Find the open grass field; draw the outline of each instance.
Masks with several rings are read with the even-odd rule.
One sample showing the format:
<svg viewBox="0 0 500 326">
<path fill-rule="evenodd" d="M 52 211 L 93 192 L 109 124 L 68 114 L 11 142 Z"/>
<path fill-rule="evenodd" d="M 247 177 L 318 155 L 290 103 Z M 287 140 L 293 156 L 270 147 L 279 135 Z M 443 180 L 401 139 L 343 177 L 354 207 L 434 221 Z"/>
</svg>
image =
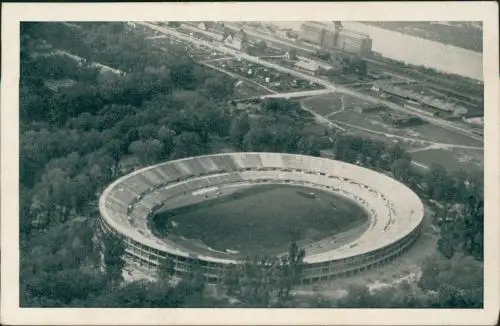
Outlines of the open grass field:
<svg viewBox="0 0 500 326">
<path fill-rule="evenodd" d="M 302 105 L 314 111 L 318 114 L 324 116 L 341 109 L 341 101 L 340 97 L 336 96 L 328 95 L 317 96 L 308 98 L 302 101 Z"/>
<path fill-rule="evenodd" d="M 342 107 L 342 99 L 343 97 L 344 106 L 346 110 L 352 109 L 355 106 L 362 106 L 369 103 L 351 96 L 347 95 L 329 94 L 317 96 L 303 100 L 302 104 L 309 108 L 313 110 L 317 113 L 324 116 L 336 111 L 340 110 Z"/>
<path fill-rule="evenodd" d="M 473 150 L 453 148 L 454 149 L 431 149 L 419 152 L 411 153 L 412 160 L 427 166 L 434 164 L 439 164 L 449 171 L 456 171 L 462 169 L 467 171 L 471 170 L 482 171 L 484 168 L 484 151 L 480 150 Z"/>
<path fill-rule="evenodd" d="M 398 136 L 410 138 L 418 140 L 422 140 L 440 143 L 459 145 L 483 147 L 483 143 L 480 141 L 469 137 L 428 123 L 416 126 L 398 128 L 384 121 L 375 113 L 359 113 L 352 111 L 346 110 L 333 115 L 328 119 L 334 122 L 342 122 L 346 123 L 377 132 L 381 132 Z M 352 128 L 354 132 L 356 132 L 355 128 Z"/>
<path fill-rule="evenodd" d="M 356 101 L 344 95 L 344 100 L 345 110 L 328 116 L 334 112 L 341 110 L 341 104 L 340 97 L 335 94 L 328 94 L 307 99 L 302 102 L 307 108 L 323 116 L 327 116 L 330 121 L 344 123 L 363 128 L 369 130 L 380 133 L 380 132 L 393 135 L 441 143 L 470 146 L 483 146 L 482 142 L 456 132 L 448 130 L 432 124 L 427 123 L 417 126 L 398 128 L 386 122 L 380 117 L 379 113 L 359 113 L 350 109 Z M 356 134 L 360 130 L 351 126 L 343 125 Z"/>
<path fill-rule="evenodd" d="M 286 252 L 289 244 L 295 240 L 301 246 L 362 225 L 368 218 L 366 212 L 354 202 L 321 190 L 296 185 L 256 185 L 239 189 L 216 198 L 203 201 L 193 205 L 184 206 L 157 214 L 153 219 L 156 230 L 167 237 L 189 239 L 218 251 L 230 250 L 239 252 L 238 256 L 267 255 L 278 255 Z"/>
<path fill-rule="evenodd" d="M 376 133 L 369 132 L 362 130 L 351 128 L 341 123 L 338 124 L 347 128 L 351 133 L 355 135 L 363 138 L 381 142 L 390 145 L 397 145 L 403 149 L 404 149 L 409 151 L 425 147 L 427 146 L 411 141 L 407 141 L 403 139 L 392 137 L 388 137 L 384 135 Z"/>
<path fill-rule="evenodd" d="M 461 134 L 430 124 L 423 125 L 417 126 L 410 128 L 417 133 L 419 138 L 433 140 L 431 141 L 453 144 L 469 146 L 475 146 L 482 147 L 484 144 L 480 141 Z"/>
</svg>

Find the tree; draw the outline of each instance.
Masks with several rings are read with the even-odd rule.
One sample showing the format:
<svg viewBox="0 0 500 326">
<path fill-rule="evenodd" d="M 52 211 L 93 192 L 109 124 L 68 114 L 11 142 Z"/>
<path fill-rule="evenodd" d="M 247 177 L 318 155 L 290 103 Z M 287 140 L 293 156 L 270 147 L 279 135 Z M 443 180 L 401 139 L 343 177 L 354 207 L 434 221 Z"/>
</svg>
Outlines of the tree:
<svg viewBox="0 0 500 326">
<path fill-rule="evenodd" d="M 241 288 L 240 281 L 242 277 L 242 271 L 239 265 L 229 265 L 226 270 L 225 273 L 223 280 L 226 290 L 226 291 L 229 296 L 233 296 L 237 295 L 241 293 Z"/>
<path fill-rule="evenodd" d="M 189 60 L 189 56 L 186 56 L 182 59 L 180 58 L 173 63 L 171 67 L 170 77 L 176 87 L 186 89 L 192 89 L 194 85 L 196 77 L 194 67 L 196 66 L 192 60 Z"/>
<path fill-rule="evenodd" d="M 297 147 L 297 152 L 298 154 L 309 155 L 318 156 L 319 154 L 319 145 L 318 141 L 317 136 L 311 135 L 307 135 L 309 136 L 302 137 L 298 140 Z"/>
<path fill-rule="evenodd" d="M 125 253 L 125 247 L 122 241 L 116 238 L 112 235 L 105 235 L 103 241 L 104 250 L 103 252 L 105 272 L 108 279 L 113 282 L 122 282 L 122 272 L 125 265 L 124 255 Z"/>
<path fill-rule="evenodd" d="M 268 131 L 268 130 L 262 127 L 258 126 L 253 126 L 249 131 L 243 138 L 242 147 L 247 151 L 260 151 L 265 150 L 269 147 L 271 136 Z"/>
<path fill-rule="evenodd" d="M 348 288 L 348 295 L 339 300 L 337 304 L 339 308 L 371 308 L 377 305 L 377 300 L 371 296 L 368 288 L 364 285 L 351 284 Z"/>
<path fill-rule="evenodd" d="M 110 157 L 113 159 L 114 163 L 112 167 L 115 172 L 117 171 L 120 159 L 125 154 L 126 150 L 125 143 L 123 140 L 119 139 L 113 139 L 108 142 L 106 142 L 104 146 L 105 150 L 109 153 Z"/>
<path fill-rule="evenodd" d="M 171 154 L 171 158 L 181 158 L 189 156 L 193 156 L 202 154 L 206 150 L 200 136 L 195 132 L 182 132 L 182 133 L 174 137 L 173 146 L 173 150 Z"/>
<path fill-rule="evenodd" d="M 176 21 L 170 21 L 166 24 L 170 27 L 172 27 L 176 28 L 181 26 L 181 23 Z"/>
<path fill-rule="evenodd" d="M 215 100 L 221 100 L 227 98 L 234 93 L 234 82 L 228 78 L 224 76 L 218 76 L 216 77 L 211 77 L 206 79 L 202 87 L 204 88 L 209 98 Z"/>
<path fill-rule="evenodd" d="M 442 307 L 456 308 L 457 307 L 466 308 L 481 307 L 483 303 L 483 265 L 470 256 L 466 256 L 461 253 L 455 253 L 451 259 L 436 256 L 432 256 L 425 260 L 422 269 L 422 275 L 418 284 L 424 290 L 438 291 L 439 297 L 436 304 Z"/>
<path fill-rule="evenodd" d="M 163 142 L 163 156 L 167 158 L 170 154 L 173 148 L 173 144 L 174 138 L 176 134 L 173 130 L 165 126 L 161 126 L 157 133 L 156 138 Z"/>
<path fill-rule="evenodd" d="M 167 281 L 171 279 L 175 274 L 175 263 L 172 259 L 164 258 L 158 268 L 158 276 L 160 281 Z"/>
<path fill-rule="evenodd" d="M 302 270 L 303 264 L 303 260 L 305 256 L 305 250 L 299 248 L 295 242 L 292 242 L 289 247 L 288 255 L 281 260 L 281 269 L 282 273 L 281 280 L 278 293 L 278 300 L 283 303 L 289 300 L 291 295 L 291 291 L 294 285 L 295 285 L 300 281 L 301 277 Z"/>
<path fill-rule="evenodd" d="M 229 136 L 231 141 L 233 145 L 240 147 L 242 146 L 244 136 L 247 134 L 250 129 L 250 124 L 248 115 L 245 111 L 237 116 L 232 120 L 229 132 Z"/>
<path fill-rule="evenodd" d="M 148 139 L 146 140 L 138 140 L 131 143 L 129 147 L 130 152 L 138 157 L 142 164 L 146 165 L 154 163 L 158 161 L 163 151 L 163 143 L 157 139 Z"/>
<path fill-rule="evenodd" d="M 91 180 L 87 174 L 79 173 L 71 182 L 73 191 L 71 198 L 73 208 L 74 207 L 77 214 L 80 213 L 80 214 L 84 213 L 83 209 L 84 209 L 86 203 L 88 203 L 91 198 L 93 198 L 95 191 L 95 183 Z"/>
<path fill-rule="evenodd" d="M 34 191 L 33 200 L 36 208 L 38 206 L 42 214 L 39 220 L 45 225 L 58 221 L 63 222 L 67 219 L 71 206 L 68 194 L 73 191 L 71 186 L 70 179 L 65 171 L 60 168 L 54 168 L 44 174 L 41 181 L 35 186 Z"/>
<path fill-rule="evenodd" d="M 396 160 L 395 160 L 391 167 L 391 171 L 395 178 L 400 180 L 404 182 L 406 182 L 409 180 L 410 174 L 411 165 L 411 161 L 405 158 L 400 158 Z"/>
</svg>

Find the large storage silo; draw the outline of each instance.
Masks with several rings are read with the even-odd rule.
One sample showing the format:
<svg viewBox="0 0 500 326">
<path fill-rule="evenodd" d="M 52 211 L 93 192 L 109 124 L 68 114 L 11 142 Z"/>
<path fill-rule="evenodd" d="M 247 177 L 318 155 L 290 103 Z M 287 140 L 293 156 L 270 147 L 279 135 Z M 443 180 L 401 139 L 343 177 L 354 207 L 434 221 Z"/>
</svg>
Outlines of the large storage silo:
<svg viewBox="0 0 500 326">
<path fill-rule="evenodd" d="M 347 53 L 360 54 L 365 55 L 370 53 L 371 49 L 371 40 L 367 34 L 360 33 L 347 30 L 341 30 L 338 35 L 337 48 Z"/>
<path fill-rule="evenodd" d="M 322 47 L 326 49 L 337 49 L 338 35 L 338 31 L 330 29 L 328 29 L 324 31 L 322 46 Z"/>
<path fill-rule="evenodd" d="M 301 26 L 299 38 L 300 40 L 308 42 L 314 44 L 318 45 L 322 45 L 324 30 L 325 32 L 325 25 L 321 23 L 317 22 L 304 22 Z"/>
</svg>

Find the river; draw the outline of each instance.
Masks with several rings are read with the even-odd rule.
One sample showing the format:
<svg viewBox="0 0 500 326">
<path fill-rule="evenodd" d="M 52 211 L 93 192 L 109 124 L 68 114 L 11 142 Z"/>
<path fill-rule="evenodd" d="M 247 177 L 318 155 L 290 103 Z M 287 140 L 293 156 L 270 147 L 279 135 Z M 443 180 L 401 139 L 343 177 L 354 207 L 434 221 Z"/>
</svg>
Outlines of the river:
<svg viewBox="0 0 500 326">
<path fill-rule="evenodd" d="M 373 41 L 373 51 L 379 53 L 385 57 L 415 65 L 420 65 L 439 70 L 445 72 L 459 75 L 482 81 L 483 79 L 483 57 L 482 53 L 469 50 L 417 37 L 356 22 L 342 22 L 344 28 L 369 34 Z M 277 26 L 299 30 L 301 22 L 273 22 Z"/>
</svg>

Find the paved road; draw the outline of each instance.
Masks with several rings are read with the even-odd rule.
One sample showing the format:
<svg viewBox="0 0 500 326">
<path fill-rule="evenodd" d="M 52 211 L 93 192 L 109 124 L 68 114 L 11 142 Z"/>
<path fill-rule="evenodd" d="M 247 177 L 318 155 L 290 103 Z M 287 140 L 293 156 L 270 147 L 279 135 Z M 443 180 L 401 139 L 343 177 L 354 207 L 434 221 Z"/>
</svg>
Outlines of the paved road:
<svg viewBox="0 0 500 326">
<path fill-rule="evenodd" d="M 477 140 L 483 141 L 483 138 L 471 133 L 468 129 L 462 128 L 450 122 L 440 119 L 432 118 L 428 116 L 414 112 L 396 104 L 378 99 L 376 97 L 372 97 L 337 85 L 336 88 L 341 92 L 375 103 L 382 103 L 388 106 L 389 108 L 418 116 L 424 120 L 440 126 L 466 135 Z M 243 28 L 247 34 L 256 37 L 279 43 L 309 52 L 314 52 L 316 51 L 293 42 L 284 40 L 272 35 L 267 35 L 253 28 L 245 26 Z M 417 80 L 398 74 L 387 72 L 385 73 L 404 80 L 405 82 L 418 83 Z M 367 61 L 381 65 L 381 63 L 375 60 L 367 58 Z M 242 28 L 235 24 L 228 24 L 231 28 Z"/>
<path fill-rule="evenodd" d="M 261 99 L 272 98 L 287 98 L 285 99 L 293 98 L 297 98 L 315 96 L 327 94 L 335 92 L 335 90 L 329 89 L 321 89 L 321 90 L 299 91 L 295 92 L 283 93 L 272 94 L 268 95 L 264 95 L 260 97 Z"/>
<path fill-rule="evenodd" d="M 148 27 L 163 33 L 169 34 L 178 38 L 203 46 L 232 55 L 239 58 L 278 70 L 321 85 L 328 89 L 336 90 L 340 93 L 349 95 L 368 102 L 384 105 L 391 109 L 409 114 L 415 115 L 428 122 L 439 126 L 465 135 L 477 140 L 483 141 L 482 137 L 473 134 L 467 129 L 462 128 L 448 121 L 424 115 L 391 102 L 344 87 L 340 86 L 336 86 L 332 83 L 326 80 L 313 76 L 299 72 L 295 70 L 278 65 L 277 64 L 261 60 L 257 57 L 252 56 L 229 48 L 221 44 L 217 45 L 205 41 L 190 37 L 171 29 L 144 22 L 139 22 L 138 24 Z"/>
<path fill-rule="evenodd" d="M 291 47 L 312 53 L 314 53 L 322 48 L 313 44 L 303 44 L 288 40 L 287 40 L 276 35 L 266 34 L 258 29 L 246 26 L 239 26 L 235 24 L 225 24 L 235 29 L 239 29 L 243 28 L 247 34 L 259 38 L 282 44 Z M 380 69 L 384 69 L 384 72 L 387 74 L 397 78 L 416 83 L 420 83 L 418 81 L 410 77 L 397 73 L 386 71 L 385 69 L 392 69 L 394 72 L 394 68 L 388 63 L 382 62 L 379 60 L 371 58 L 365 58 L 366 61 L 375 65 Z M 457 91 L 445 86 L 438 84 L 432 83 L 426 80 L 421 83 L 426 84 L 438 89 L 449 92 L 457 94 Z M 480 98 L 474 97 L 470 97 L 476 101 L 481 100 Z"/>
<path fill-rule="evenodd" d="M 116 74 L 124 74 L 124 72 L 118 69 L 113 68 L 102 64 L 97 62 L 90 62 L 91 66 L 97 67 L 103 70 L 112 72 Z M 85 59 L 81 57 L 62 50 L 55 50 L 54 54 L 67 56 L 80 63 L 87 59 Z"/>
<path fill-rule="evenodd" d="M 278 71 L 290 74 L 295 76 L 318 84 L 330 89 L 335 89 L 334 84 L 319 78 L 288 68 L 269 62 L 262 60 L 258 58 L 229 48 L 221 44 L 215 44 L 188 36 L 171 29 L 144 22 L 137 22 L 137 24 L 149 27 L 160 32 L 166 33 L 183 40 L 203 46 L 232 55 L 236 57 L 274 69 Z"/>
</svg>

